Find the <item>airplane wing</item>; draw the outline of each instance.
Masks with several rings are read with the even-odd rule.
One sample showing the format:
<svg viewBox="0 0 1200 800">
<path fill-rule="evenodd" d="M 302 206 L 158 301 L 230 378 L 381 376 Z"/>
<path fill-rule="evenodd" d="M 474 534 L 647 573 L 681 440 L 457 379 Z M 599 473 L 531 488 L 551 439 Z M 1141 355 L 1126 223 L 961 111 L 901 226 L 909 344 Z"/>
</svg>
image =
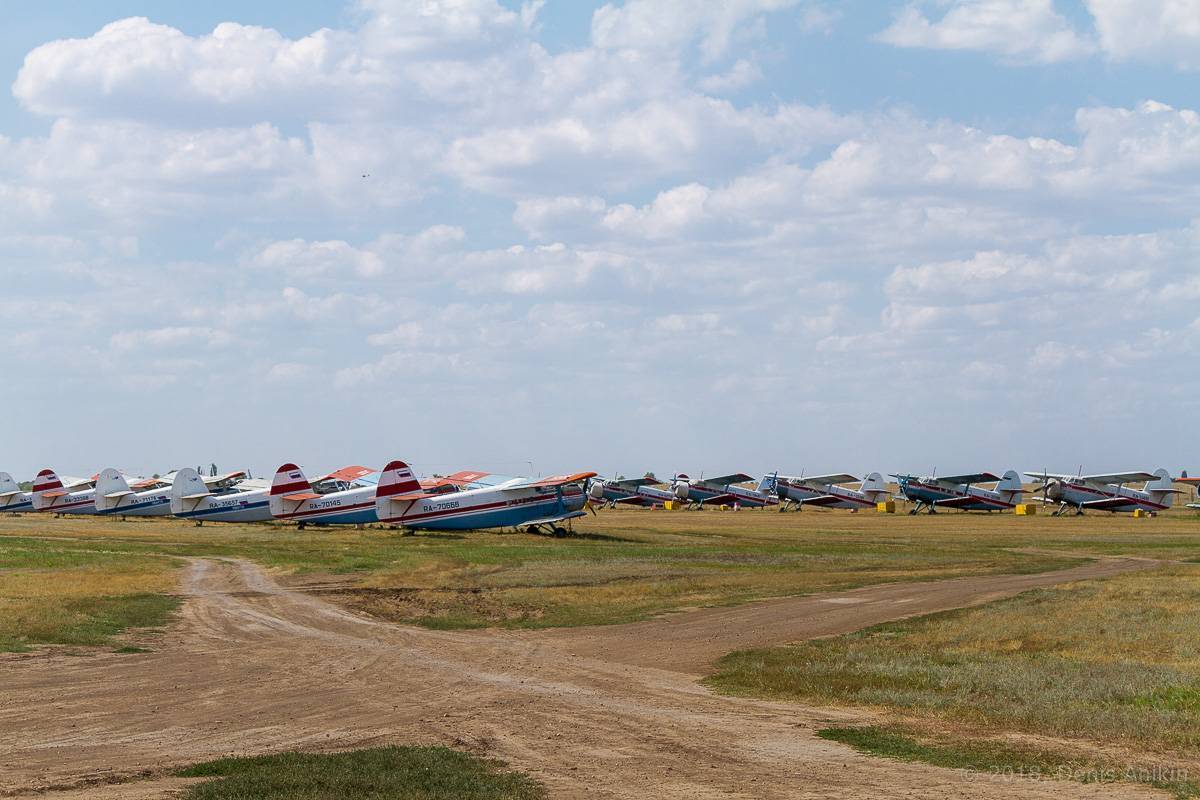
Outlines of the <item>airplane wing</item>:
<svg viewBox="0 0 1200 800">
<path fill-rule="evenodd" d="M 803 483 L 818 486 L 859 482 L 859 478 L 853 475 L 847 474 L 830 474 L 826 475 L 806 476 L 802 478 L 787 478 L 788 481 Z M 810 502 L 805 500 L 806 504 Z"/>
<path fill-rule="evenodd" d="M 1125 497 L 1112 497 L 1098 500 L 1088 501 L 1081 504 L 1081 508 L 1104 510 L 1112 508 L 1118 508 L 1138 503 L 1137 498 Z"/>
<path fill-rule="evenodd" d="M 1120 484 L 1156 480 L 1156 476 L 1146 472 L 1130 472 L 1126 473 L 1100 474 L 1078 476 L 1077 480 L 1104 485 L 1113 484 Z M 1068 480 L 1073 476 L 1066 476 Z"/>
<path fill-rule="evenodd" d="M 482 488 L 496 486 L 514 480 L 511 476 L 496 475 L 491 473 L 467 470 L 456 472 L 439 480 L 468 489 Z"/>
<path fill-rule="evenodd" d="M 731 494 L 730 493 L 716 495 L 710 498 L 705 498 L 702 502 L 705 504 L 725 504 L 735 502 L 740 502 L 742 498 L 738 498 Z"/>
<path fill-rule="evenodd" d="M 1040 482 L 1043 478 L 1048 480 L 1052 479 L 1057 480 L 1074 480 L 1078 477 L 1073 474 L 1049 473 L 1047 472 L 1037 471 L 1035 472 L 1024 472 L 1023 474 Z"/>
<path fill-rule="evenodd" d="M 1003 501 L 985 497 L 975 496 L 968 496 L 936 501 L 935 504 L 938 508 L 958 508 L 969 507 L 973 505 L 987 505 L 1000 509 L 1009 508 L 1011 505 Z"/>
<path fill-rule="evenodd" d="M 624 479 L 611 482 L 612 486 L 626 487 L 635 489 L 644 486 L 658 485 L 663 482 L 656 479 L 650 478 L 638 478 L 636 479 Z"/>
<path fill-rule="evenodd" d="M 521 522 L 519 527 L 542 525 L 550 524 L 580 517 L 586 516 L 586 512 L 580 510 L 578 511 L 564 512 L 563 514 L 554 516 Z"/>
<path fill-rule="evenodd" d="M 998 482 L 1001 478 L 989 472 L 978 473 L 948 476 L 940 476 L 936 478 L 936 481 L 960 485 L 983 483 Z"/>
<path fill-rule="evenodd" d="M 199 476 L 206 486 L 216 485 L 239 478 L 246 477 L 246 471 L 237 471 L 215 476 Z"/>
<path fill-rule="evenodd" d="M 282 499 L 287 501 L 299 503 L 305 500 L 318 499 L 322 497 L 322 495 L 311 492 L 300 492 L 298 493 L 283 495 Z"/>
<path fill-rule="evenodd" d="M 545 487 L 555 487 L 573 483 L 577 483 L 589 478 L 594 477 L 598 474 L 594 472 L 583 472 L 579 473 L 553 476 L 545 478 L 537 479 L 502 487 L 506 489 Z"/>
<path fill-rule="evenodd" d="M 722 488 L 729 485 L 734 484 L 753 481 L 754 477 L 743 473 L 734 474 L 710 478 L 694 479 L 694 485 Z"/>
<path fill-rule="evenodd" d="M 312 481 L 314 484 L 332 480 L 340 480 L 351 483 L 375 471 L 359 465 L 351 465 L 339 469 Z"/>
<path fill-rule="evenodd" d="M 817 506 L 819 507 L 836 503 L 843 499 L 833 495 L 821 495 L 815 497 L 809 498 L 802 501 L 802 506 Z"/>
</svg>

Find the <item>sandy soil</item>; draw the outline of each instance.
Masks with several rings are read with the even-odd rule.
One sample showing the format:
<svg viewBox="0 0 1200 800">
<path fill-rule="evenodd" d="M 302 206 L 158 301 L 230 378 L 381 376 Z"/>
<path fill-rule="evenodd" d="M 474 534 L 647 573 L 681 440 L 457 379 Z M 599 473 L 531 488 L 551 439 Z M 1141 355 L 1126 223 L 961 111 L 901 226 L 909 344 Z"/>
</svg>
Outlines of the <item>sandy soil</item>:
<svg viewBox="0 0 1200 800">
<path fill-rule="evenodd" d="M 1110 558 L 1078 568 L 1040 575 L 984 577 L 882 587 L 678 614 L 649 622 L 592 629 L 532 632 L 441 632 L 396 626 L 341 609 L 311 594 L 284 588 L 254 565 L 238 561 L 196 560 L 188 572 L 181 620 L 148 654 L 71 656 L 49 651 L 0 659 L 0 795 L 75 798 L 156 798 L 175 796 L 186 783 L 169 777 L 171 768 L 227 754 L 249 754 L 291 749 L 337 749 L 392 743 L 441 743 L 501 759 L 546 783 L 552 797 L 643 798 L 964 798 L 1157 796 L 1138 787 L 1016 780 L 870 758 L 812 735 L 815 727 L 862 719 L 854 713 L 716 696 L 695 681 L 708 663 L 728 650 L 845 632 L 877 622 L 989 601 L 1031 588 L 1138 569 L 1154 562 Z"/>
</svg>

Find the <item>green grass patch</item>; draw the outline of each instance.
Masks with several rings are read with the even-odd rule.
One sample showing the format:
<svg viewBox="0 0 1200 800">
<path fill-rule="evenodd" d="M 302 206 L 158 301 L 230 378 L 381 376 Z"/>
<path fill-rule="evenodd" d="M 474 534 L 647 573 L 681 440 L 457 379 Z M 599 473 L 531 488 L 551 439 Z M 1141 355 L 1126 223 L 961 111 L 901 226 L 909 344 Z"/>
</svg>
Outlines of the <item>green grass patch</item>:
<svg viewBox="0 0 1200 800">
<path fill-rule="evenodd" d="M 1173 766 L 1152 763 L 1128 764 L 1100 760 L 1075 758 L 1057 751 L 987 740 L 940 741 L 917 737 L 905 731 L 876 726 L 824 728 L 816 732 L 820 738 L 845 744 L 864 754 L 903 761 L 923 763 L 945 768 L 966 770 L 1010 778 L 1073 780 L 1086 783 L 1133 782 L 1172 792 L 1178 798 L 1200 797 L 1200 785 L 1189 779 L 1188 772 Z"/>
<path fill-rule="evenodd" d="M 71 598 L 38 598 L 34 600 L 0 599 L 0 650 L 17 652 L 29 650 L 31 646 L 48 644 L 96 646 L 110 644 L 113 637 L 129 629 L 161 627 L 167 623 L 180 602 L 177 597 L 155 594 L 137 594 L 127 596 Z"/>
<path fill-rule="evenodd" d="M 791 645 L 735 652 L 724 657 L 706 683 L 728 694 L 880 709 L 930 729 L 948 723 L 966 731 L 1023 733 L 1120 748 L 1131 753 L 1159 753 L 1170 763 L 1195 765 L 1200 749 L 1200 568 L 1176 564 L 1165 568 L 1030 592 L 992 604 L 879 625 L 850 634 Z"/>
<path fill-rule="evenodd" d="M 496 763 L 442 747 L 397 747 L 393 746 L 332 754 L 287 753 L 258 757 L 222 759 L 193 766 L 176 773 L 182 777 L 214 778 L 189 788 L 183 796 L 189 800 L 365 800 L 538 800 L 545 795 L 539 784 L 523 774 L 504 770 Z"/>
</svg>

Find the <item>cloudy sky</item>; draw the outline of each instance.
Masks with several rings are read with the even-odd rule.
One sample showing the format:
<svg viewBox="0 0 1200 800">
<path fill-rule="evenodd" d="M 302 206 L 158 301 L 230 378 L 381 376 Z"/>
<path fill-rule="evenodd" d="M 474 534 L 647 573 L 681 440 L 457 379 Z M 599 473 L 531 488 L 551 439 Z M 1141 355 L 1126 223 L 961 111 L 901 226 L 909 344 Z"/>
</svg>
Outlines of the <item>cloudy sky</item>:
<svg viewBox="0 0 1200 800">
<path fill-rule="evenodd" d="M 1200 0 L 634 0 L 592 5 L 574 0 L 271 0 L 258 3 L 40 0 L 11 15 L 0 33 L 0 64 L 12 89 L 0 102 L 0 328 L 8 355 L 0 392 L 7 415 L 0 467 L 23 477 L 46 465 L 74 475 L 113 465 L 141 473 L 208 461 L 268 471 L 288 459 L 317 468 L 407 458 L 422 473 L 468 467 L 505 471 L 852 471 L 1200 467 L 1200 115 Z"/>
</svg>

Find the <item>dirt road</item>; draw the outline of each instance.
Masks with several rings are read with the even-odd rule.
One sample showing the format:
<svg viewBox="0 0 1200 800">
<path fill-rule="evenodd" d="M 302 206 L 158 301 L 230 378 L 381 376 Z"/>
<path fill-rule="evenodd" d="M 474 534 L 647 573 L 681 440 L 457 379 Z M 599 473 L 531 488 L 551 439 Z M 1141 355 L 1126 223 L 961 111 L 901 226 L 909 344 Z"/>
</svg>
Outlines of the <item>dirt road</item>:
<svg viewBox="0 0 1200 800">
<path fill-rule="evenodd" d="M 394 626 L 351 613 L 306 594 L 285 589 L 249 562 L 196 560 L 188 573 L 182 618 L 150 654 L 77 657 L 48 654 L 9 656 L 0 661 L 0 794 L 21 796 L 169 798 L 182 783 L 166 776 L 172 767 L 218 756 L 292 749 L 334 749 L 392 743 L 442 743 L 501 759 L 546 783 L 553 797 L 644 798 L 1046 797 L 1155 796 L 1140 788 L 1010 780 L 860 756 L 846 747 L 816 738 L 811 731 L 829 722 L 856 720 L 851 713 L 716 696 L 695 682 L 695 673 L 728 649 L 848 631 L 881 621 L 996 599 L 1025 589 L 1138 569 L 1153 562 L 1112 559 L 1054 573 L 897 585 L 688 613 L 649 622 L 595 629 L 533 633 L 441 632 Z"/>
</svg>

